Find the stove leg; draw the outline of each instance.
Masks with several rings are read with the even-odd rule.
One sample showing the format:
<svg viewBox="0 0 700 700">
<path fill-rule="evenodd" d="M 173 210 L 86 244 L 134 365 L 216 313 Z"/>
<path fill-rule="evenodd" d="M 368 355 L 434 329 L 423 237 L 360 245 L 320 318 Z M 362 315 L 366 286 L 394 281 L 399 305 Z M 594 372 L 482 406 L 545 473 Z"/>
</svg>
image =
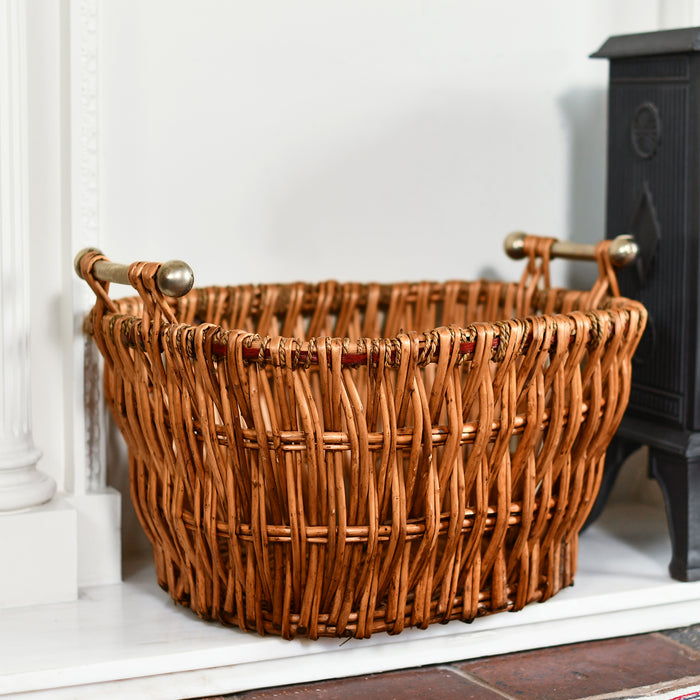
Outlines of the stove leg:
<svg viewBox="0 0 700 700">
<path fill-rule="evenodd" d="M 605 466 L 599 492 L 589 515 L 584 525 L 584 530 L 594 522 L 601 514 L 606 504 L 620 470 L 626 459 L 642 445 L 636 440 L 623 437 L 618 433 L 613 438 L 606 453 Z"/>
<path fill-rule="evenodd" d="M 665 499 L 667 516 L 672 543 L 672 558 L 669 568 L 672 578 L 682 581 L 693 581 L 700 580 L 700 456 L 689 457 L 685 455 L 671 454 L 660 449 L 651 447 L 650 452 L 650 467 L 662 490 Z"/>
</svg>

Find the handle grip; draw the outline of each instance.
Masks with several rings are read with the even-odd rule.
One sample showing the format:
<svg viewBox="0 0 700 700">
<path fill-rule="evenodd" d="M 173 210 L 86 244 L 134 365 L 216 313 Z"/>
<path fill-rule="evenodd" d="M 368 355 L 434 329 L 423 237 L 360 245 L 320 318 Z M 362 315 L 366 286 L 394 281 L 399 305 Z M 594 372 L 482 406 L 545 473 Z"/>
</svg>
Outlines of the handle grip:
<svg viewBox="0 0 700 700">
<path fill-rule="evenodd" d="M 622 267 L 633 261 L 637 256 L 639 251 L 637 243 L 631 235 L 619 235 L 612 241 L 609 251 L 611 262 L 617 267 Z M 555 241 L 550 250 L 552 258 L 556 257 L 560 258 L 582 260 L 595 260 L 595 245 L 583 244 L 567 241 Z M 504 249 L 508 256 L 514 259 L 522 259 L 526 255 L 523 247 L 524 239 L 528 234 L 521 232 L 513 232 L 507 236 L 504 242 Z"/>
<path fill-rule="evenodd" d="M 188 264 L 180 260 L 172 260 L 162 264 L 157 272 L 156 281 L 158 288 L 163 295 L 171 297 L 179 297 L 185 295 L 192 289 L 194 282 L 194 273 Z M 119 264 L 109 261 L 101 260 L 94 264 L 92 271 L 95 278 L 101 281 L 130 285 L 128 274 L 130 265 Z M 74 262 L 75 270 L 79 277 L 83 278 L 80 269 L 80 262 L 85 254 L 93 252 L 100 253 L 96 248 L 85 248 L 77 254 Z"/>
</svg>

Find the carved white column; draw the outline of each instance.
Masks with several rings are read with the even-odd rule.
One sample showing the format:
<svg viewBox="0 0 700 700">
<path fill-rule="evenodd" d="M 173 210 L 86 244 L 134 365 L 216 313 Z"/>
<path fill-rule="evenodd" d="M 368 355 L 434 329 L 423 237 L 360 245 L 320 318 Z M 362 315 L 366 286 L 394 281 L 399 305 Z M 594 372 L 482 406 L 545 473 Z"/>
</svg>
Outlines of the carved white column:
<svg viewBox="0 0 700 700">
<path fill-rule="evenodd" d="M 57 489 L 54 480 L 35 468 L 41 454 L 33 444 L 30 407 L 28 270 L 26 248 L 28 237 L 26 109 L 25 9 L 22 0 L 4 0 L 0 6 L 0 511 L 19 509 L 41 504 L 51 499 Z"/>
</svg>

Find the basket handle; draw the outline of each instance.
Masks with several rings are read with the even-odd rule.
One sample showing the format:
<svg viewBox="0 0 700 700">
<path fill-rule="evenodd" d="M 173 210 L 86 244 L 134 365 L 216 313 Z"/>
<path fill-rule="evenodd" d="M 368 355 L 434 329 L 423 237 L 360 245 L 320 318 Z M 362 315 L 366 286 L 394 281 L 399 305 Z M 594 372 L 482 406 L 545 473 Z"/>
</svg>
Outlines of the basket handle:
<svg viewBox="0 0 700 700">
<path fill-rule="evenodd" d="M 105 282 L 111 282 L 128 285 L 132 283 L 129 277 L 129 269 L 138 263 L 127 265 L 111 262 L 97 248 L 85 248 L 76 255 L 74 264 L 77 275 L 90 283 L 90 278 Z M 158 291 L 168 297 L 179 297 L 185 295 L 192 289 L 194 282 L 194 273 L 188 264 L 180 260 L 172 260 L 159 265 L 156 275 L 156 283 Z"/>
<path fill-rule="evenodd" d="M 620 296 L 615 268 L 624 266 L 635 260 L 638 254 L 638 247 L 633 237 L 629 235 L 621 235 L 612 240 L 604 240 L 592 245 L 559 240 L 518 232 L 514 232 L 507 236 L 504 242 L 504 248 L 509 257 L 516 259 L 528 258 L 528 263 L 518 288 L 519 301 L 518 308 L 524 310 L 529 308 L 532 297 L 538 288 L 550 289 L 549 263 L 552 258 L 559 258 L 596 261 L 598 265 L 598 277 L 588 295 L 587 304 L 593 307 L 597 306 L 605 295 Z"/>
<path fill-rule="evenodd" d="M 144 319 L 159 320 L 164 314 L 168 321 L 175 322 L 174 315 L 166 297 L 173 298 L 183 296 L 191 290 L 194 283 L 194 273 L 188 264 L 180 260 L 174 260 L 163 263 L 155 263 L 137 262 L 127 265 L 111 262 L 96 248 L 85 248 L 76 255 L 74 265 L 77 275 L 86 281 L 95 293 L 97 298 L 95 309 L 96 316 L 100 318 L 106 309 L 115 311 L 115 305 L 108 293 L 110 283 L 128 284 L 134 287 L 144 302 Z"/>
<path fill-rule="evenodd" d="M 550 258 L 559 258 L 596 261 L 596 248 L 598 244 L 585 244 L 555 239 L 546 239 L 553 241 L 550 250 Z M 632 235 L 623 234 L 610 241 L 608 256 L 615 267 L 622 267 L 635 260 L 638 254 L 638 246 Z M 512 259 L 522 259 L 528 255 L 525 248 L 525 238 L 542 238 L 522 232 L 513 232 L 507 236 L 504 242 L 504 250 Z"/>
</svg>

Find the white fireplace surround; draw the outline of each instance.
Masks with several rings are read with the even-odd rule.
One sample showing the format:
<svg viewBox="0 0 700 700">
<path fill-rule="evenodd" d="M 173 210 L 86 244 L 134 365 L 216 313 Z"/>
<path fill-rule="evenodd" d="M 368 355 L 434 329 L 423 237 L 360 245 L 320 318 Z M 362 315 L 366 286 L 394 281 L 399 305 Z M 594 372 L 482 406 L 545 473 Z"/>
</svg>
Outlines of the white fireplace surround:
<svg viewBox="0 0 700 700">
<path fill-rule="evenodd" d="M 342 234 L 378 222 L 366 235 L 401 236 L 405 276 L 427 264 L 423 256 L 408 256 L 427 221 L 435 221 L 435 241 L 459 241 L 465 247 L 449 259 L 451 277 L 463 269 L 454 262 L 462 255 L 468 268 L 463 276 L 518 273 L 500 260 L 500 235 L 523 225 L 543 232 L 593 238 L 602 227 L 604 183 L 591 185 L 603 171 L 605 66 L 585 59 L 608 35 L 700 24 L 698 0 L 640 0 L 633 3 L 534 1 L 525 15 L 514 0 L 505 13 L 484 7 L 441 12 L 390 0 L 372 16 L 375 3 L 310 1 L 294 9 L 277 0 L 259 4 L 153 0 L 106 3 L 102 0 L 0 0 L 0 248 L 2 403 L 0 407 L 0 609 L 26 606 L 27 620 L 41 617 L 33 606 L 77 600 L 81 589 L 121 582 L 123 474 L 107 476 L 107 430 L 101 394 L 100 358 L 82 333 L 82 319 L 92 303 L 92 292 L 73 274 L 72 257 L 84 246 L 102 247 L 121 263 L 141 256 L 184 257 L 207 284 L 234 270 L 240 282 L 277 276 L 316 277 L 305 258 L 295 258 L 295 243 L 310 245 L 324 228 Z M 496 77 L 512 72 L 510 84 L 493 84 L 480 76 L 482 64 Z M 208 93 L 225 113 L 198 111 L 197 106 Z M 342 257 L 350 268 L 363 260 L 359 252 L 347 248 Z M 506 196 L 496 196 L 483 182 L 498 177 Z M 570 36 L 557 38 L 567 11 L 571 11 Z M 332 260 L 330 246 L 318 246 L 322 266 Z M 508 15 L 503 36 L 493 25 L 498 15 Z M 469 41 L 478 42 L 484 59 L 469 53 Z M 346 28 L 355 43 L 336 47 Z M 328 276 L 350 277 L 343 263 Z M 488 39 L 479 39 L 478 21 L 489 27 Z M 396 55 L 409 46 L 405 67 Z M 233 244 L 231 230 L 248 232 Z M 202 230 L 190 235 L 201 211 Z M 381 275 L 368 259 L 368 276 Z M 462 41 L 459 22 L 472 34 Z M 219 32 L 209 47 L 206 31 Z M 130 548 L 139 545 L 125 527 Z M 508 161 L 506 172 L 490 161 Z M 386 654 L 400 656 L 400 642 Z M 234 84 L 219 84 L 230 71 Z M 549 40 L 549 50 L 531 48 Z M 247 55 L 260 42 L 260 55 Z M 278 63 L 288 72 L 276 78 Z M 202 118 L 187 131 L 188 119 Z"/>
<path fill-rule="evenodd" d="M 0 362 L 3 370 L 0 457 L 0 553 L 7 575 L 0 576 L 0 608 L 76 599 L 80 585 L 115 583 L 121 579 L 121 494 L 106 485 L 104 414 L 100 397 L 99 362 L 81 333 L 82 318 L 91 304 L 88 291 L 75 280 L 70 265 L 71 254 L 85 242 L 98 243 L 98 58 L 99 52 L 97 2 L 56 3 L 55 7 L 25 0 L 7 0 L 0 5 L 0 204 L 2 315 Z M 38 417 L 40 440 L 34 435 L 34 417 Z"/>
</svg>

